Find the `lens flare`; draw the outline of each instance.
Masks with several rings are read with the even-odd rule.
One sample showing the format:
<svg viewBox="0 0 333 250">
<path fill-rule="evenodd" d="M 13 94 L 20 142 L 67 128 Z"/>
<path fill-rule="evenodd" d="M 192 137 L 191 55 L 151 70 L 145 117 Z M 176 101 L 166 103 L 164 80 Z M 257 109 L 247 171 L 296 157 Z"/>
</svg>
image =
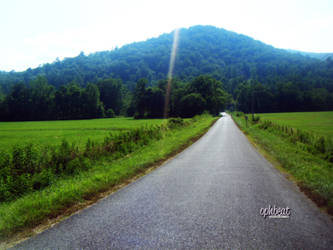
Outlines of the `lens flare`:
<svg viewBox="0 0 333 250">
<path fill-rule="evenodd" d="M 178 44 L 179 33 L 179 29 L 176 29 L 174 32 L 173 43 L 172 47 L 170 60 L 169 65 L 169 69 L 167 77 L 168 79 L 166 91 L 165 101 L 164 110 L 164 118 L 166 118 L 168 117 L 169 109 L 169 101 L 171 88 L 173 71 L 174 67 L 177 50 Z"/>
</svg>

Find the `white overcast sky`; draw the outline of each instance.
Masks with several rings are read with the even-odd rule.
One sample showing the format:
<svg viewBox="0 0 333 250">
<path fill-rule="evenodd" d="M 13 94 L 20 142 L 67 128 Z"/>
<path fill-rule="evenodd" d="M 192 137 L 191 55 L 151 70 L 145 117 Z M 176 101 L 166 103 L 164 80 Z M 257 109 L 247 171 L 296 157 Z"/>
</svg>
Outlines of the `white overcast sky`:
<svg viewBox="0 0 333 250">
<path fill-rule="evenodd" d="M 30 67 L 34 68 L 43 63 L 52 62 L 57 58 L 72 57 L 78 55 L 82 50 L 86 54 L 93 52 L 112 49 L 134 41 L 140 41 L 169 32 L 176 28 L 187 27 L 199 24 L 216 26 L 252 37 L 279 48 L 292 49 L 310 52 L 333 52 L 333 0 L 250 0 L 246 1 L 236 0 L 206 0 L 202 1 L 190 0 L 101 0 L 0 0 L 0 70 L 9 70 L 21 71 Z"/>
</svg>

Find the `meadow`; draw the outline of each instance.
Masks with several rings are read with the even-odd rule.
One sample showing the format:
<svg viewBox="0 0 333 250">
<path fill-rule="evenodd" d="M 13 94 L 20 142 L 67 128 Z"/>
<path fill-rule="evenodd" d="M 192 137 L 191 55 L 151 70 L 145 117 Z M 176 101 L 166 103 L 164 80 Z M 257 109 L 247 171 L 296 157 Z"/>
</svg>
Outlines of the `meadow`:
<svg viewBox="0 0 333 250">
<path fill-rule="evenodd" d="M 19 122 L 0 122 L 0 151 L 10 151 L 14 145 L 21 145 L 30 143 L 41 146 L 44 145 L 58 146 L 64 138 L 70 143 L 74 143 L 81 148 L 86 145 L 88 138 L 97 142 L 101 142 L 110 132 L 115 133 L 130 130 L 144 126 L 153 125 L 160 125 L 165 121 L 162 119 L 144 119 L 136 120 L 132 118 L 109 118 L 107 119 L 73 120 L 43 121 Z"/>
<path fill-rule="evenodd" d="M 283 125 L 287 125 L 287 126 L 304 130 L 320 135 L 333 137 L 333 112 L 293 112 L 289 113 L 274 113 L 258 114 L 262 120 L 269 120 L 275 123 Z"/>
</svg>

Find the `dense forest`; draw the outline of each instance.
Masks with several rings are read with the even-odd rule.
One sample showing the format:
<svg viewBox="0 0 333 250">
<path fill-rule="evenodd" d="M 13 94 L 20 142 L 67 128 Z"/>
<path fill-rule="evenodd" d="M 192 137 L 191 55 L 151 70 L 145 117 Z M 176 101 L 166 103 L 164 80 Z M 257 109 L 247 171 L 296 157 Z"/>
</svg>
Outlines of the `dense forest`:
<svg viewBox="0 0 333 250">
<path fill-rule="evenodd" d="M 124 86 L 121 80 L 109 78 L 104 80 L 100 80 L 96 84 L 88 83 L 85 87 L 81 87 L 74 81 L 57 89 L 53 86 L 49 85 L 45 77 L 39 76 L 27 86 L 21 83 L 15 84 L 8 95 L 4 98 L 0 106 L 0 120 L 7 121 L 45 120 L 62 119 L 83 119 L 109 117 L 113 117 L 116 115 L 125 115 L 134 116 L 137 118 L 159 118 L 165 116 L 165 100 L 168 80 L 160 80 L 156 86 L 152 87 L 148 87 L 148 80 L 143 78 L 138 81 L 132 94 Z M 169 95 L 169 101 L 167 107 L 167 116 L 190 117 L 205 111 L 215 115 L 225 108 L 231 97 L 223 89 L 222 83 L 209 76 L 199 76 L 189 82 L 172 81 L 172 89 Z"/>
<path fill-rule="evenodd" d="M 195 26 L 188 29 L 181 29 L 174 71 L 175 80 L 172 85 L 169 110 L 171 116 L 188 116 L 207 110 L 213 113 L 224 108 L 237 109 L 247 112 L 273 112 L 333 110 L 333 60 L 331 54 L 314 54 L 277 49 L 246 36 L 210 26 Z M 99 52 L 85 56 L 83 52 L 77 57 L 69 58 L 22 72 L 0 72 L 0 120 L 78 119 L 119 115 L 135 115 L 139 117 L 159 117 L 163 115 L 166 82 L 173 39 L 173 32 L 142 42 L 133 43 L 111 51 Z M 211 87 L 209 96 L 199 84 L 207 84 Z"/>
</svg>

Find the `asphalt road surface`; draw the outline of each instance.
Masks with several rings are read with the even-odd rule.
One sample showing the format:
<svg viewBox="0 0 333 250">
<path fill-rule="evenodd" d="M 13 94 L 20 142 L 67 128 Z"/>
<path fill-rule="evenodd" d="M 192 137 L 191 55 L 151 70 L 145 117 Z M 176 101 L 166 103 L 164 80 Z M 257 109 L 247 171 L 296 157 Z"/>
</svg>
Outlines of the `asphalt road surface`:
<svg viewBox="0 0 333 250">
<path fill-rule="evenodd" d="M 281 174 L 255 150 L 228 115 L 217 121 L 207 134 L 190 147 L 156 170 L 92 206 L 76 214 L 38 235 L 15 247 L 22 249 L 161 249 L 167 248 L 190 249 L 333 249 L 333 224 L 329 217 L 321 212 L 298 188 Z M 284 210 L 286 216 L 289 207 L 290 214 L 289 218 L 265 218 L 261 214 L 269 212 L 267 208 L 275 206 Z"/>
</svg>

